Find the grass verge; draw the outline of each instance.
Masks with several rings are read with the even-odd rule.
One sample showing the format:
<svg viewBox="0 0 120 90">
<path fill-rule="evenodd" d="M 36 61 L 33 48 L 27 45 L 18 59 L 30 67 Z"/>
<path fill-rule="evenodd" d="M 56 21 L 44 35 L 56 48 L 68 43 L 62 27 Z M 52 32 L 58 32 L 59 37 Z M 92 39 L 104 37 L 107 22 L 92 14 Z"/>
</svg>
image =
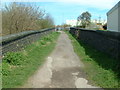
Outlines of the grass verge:
<svg viewBox="0 0 120 90">
<path fill-rule="evenodd" d="M 3 59 L 2 66 L 2 76 L 3 74 L 2 81 L 2 87 L 5 88 L 15 88 L 20 86 L 24 84 L 27 80 L 39 67 L 42 63 L 44 63 L 46 57 L 51 53 L 54 48 L 56 44 L 56 41 L 59 35 L 59 33 L 57 32 L 52 32 L 52 33 L 46 36 L 45 36 L 36 42 L 32 44 L 27 46 L 25 49 L 19 52 L 11 52 L 7 53 Z"/>
<path fill-rule="evenodd" d="M 80 41 L 79 41 L 73 36 L 68 32 L 66 30 L 66 32 L 68 35 L 72 42 L 72 44 L 74 48 L 75 53 L 77 54 L 85 65 L 85 66 L 84 70 L 87 76 L 86 78 L 90 81 L 91 84 L 104 88 L 120 88 L 120 70 L 118 69 L 117 68 L 118 61 L 111 58 L 103 53 L 100 52 L 87 45 L 84 44 Z"/>
<path fill-rule="evenodd" d="M 2 89 L 2 63 L 0 61 L 0 90 Z"/>
</svg>

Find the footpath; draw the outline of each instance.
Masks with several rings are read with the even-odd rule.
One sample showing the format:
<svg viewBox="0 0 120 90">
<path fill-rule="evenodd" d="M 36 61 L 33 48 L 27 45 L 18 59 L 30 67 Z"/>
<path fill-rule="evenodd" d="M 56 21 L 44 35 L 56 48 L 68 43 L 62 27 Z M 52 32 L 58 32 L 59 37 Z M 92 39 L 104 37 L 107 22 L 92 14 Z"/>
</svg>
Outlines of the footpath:
<svg viewBox="0 0 120 90">
<path fill-rule="evenodd" d="M 84 65 L 80 60 L 80 59 L 75 53 L 73 47 L 71 43 L 71 41 L 65 32 L 61 32 L 61 34 L 58 39 L 57 44 L 53 52 L 46 58 L 46 62 L 41 66 L 40 67 L 33 76 L 30 77 L 27 82 L 22 88 L 97 88 L 97 87 L 90 85 L 88 81 L 85 79 L 85 75 L 82 69 L 83 67 L 84 69 Z"/>
</svg>

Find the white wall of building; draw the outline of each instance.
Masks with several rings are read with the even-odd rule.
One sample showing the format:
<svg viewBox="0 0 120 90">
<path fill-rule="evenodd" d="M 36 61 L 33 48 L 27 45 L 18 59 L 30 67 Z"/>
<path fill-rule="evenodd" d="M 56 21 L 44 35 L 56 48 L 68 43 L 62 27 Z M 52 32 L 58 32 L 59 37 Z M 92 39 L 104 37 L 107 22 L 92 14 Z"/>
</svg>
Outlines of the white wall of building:
<svg viewBox="0 0 120 90">
<path fill-rule="evenodd" d="M 107 14 L 107 29 L 111 31 L 118 31 L 116 32 L 120 31 L 119 29 L 120 25 L 119 27 L 120 16 L 119 15 L 120 11 L 119 13 L 120 7 L 119 3 L 120 5 L 120 2 L 114 6 Z"/>
<path fill-rule="evenodd" d="M 120 5 L 119 3 L 118 14 L 118 30 L 120 33 Z"/>
<path fill-rule="evenodd" d="M 73 26 L 76 26 L 77 24 L 77 20 L 66 20 L 66 24 Z"/>
<path fill-rule="evenodd" d="M 113 11 L 113 12 L 108 15 L 107 20 L 108 24 L 107 22 L 108 28 L 108 30 L 113 31 L 117 31 L 118 29 L 118 7 L 117 9 Z"/>
</svg>

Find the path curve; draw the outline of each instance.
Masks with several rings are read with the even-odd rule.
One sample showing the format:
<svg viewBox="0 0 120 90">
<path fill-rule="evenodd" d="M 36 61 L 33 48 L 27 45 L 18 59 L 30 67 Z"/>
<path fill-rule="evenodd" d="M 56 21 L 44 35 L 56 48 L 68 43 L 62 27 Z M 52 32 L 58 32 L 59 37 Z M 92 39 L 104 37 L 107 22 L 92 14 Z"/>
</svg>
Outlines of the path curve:
<svg viewBox="0 0 120 90">
<path fill-rule="evenodd" d="M 61 34 L 58 39 L 57 44 L 54 50 L 48 58 L 47 56 L 47 59 L 45 63 L 40 67 L 34 75 L 29 78 L 27 84 L 24 85 L 23 88 L 97 88 L 94 86 L 89 85 L 87 80 L 85 79 L 85 75 L 82 70 L 82 69 L 84 66 L 83 64 L 75 53 L 72 46 L 71 41 L 67 35 L 63 32 L 61 32 Z"/>
</svg>

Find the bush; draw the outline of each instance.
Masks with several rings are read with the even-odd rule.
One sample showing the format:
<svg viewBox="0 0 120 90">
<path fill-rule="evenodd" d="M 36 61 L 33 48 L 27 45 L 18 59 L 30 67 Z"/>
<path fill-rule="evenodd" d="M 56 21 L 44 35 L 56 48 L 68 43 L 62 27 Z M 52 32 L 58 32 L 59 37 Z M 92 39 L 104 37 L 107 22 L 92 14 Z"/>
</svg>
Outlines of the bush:
<svg viewBox="0 0 120 90">
<path fill-rule="evenodd" d="M 51 43 L 52 39 L 49 37 L 44 37 L 44 39 L 43 37 L 44 41 L 50 41 Z"/>
<path fill-rule="evenodd" d="M 29 30 L 40 30 L 40 29 L 53 27 L 54 23 L 52 18 L 49 14 L 45 13 L 46 12 L 39 7 L 40 6 L 35 6 L 31 3 L 20 3 L 14 2 L 12 3 L 11 3 L 5 6 L 3 6 L 3 8 L 1 12 L 2 12 L 2 26 L 3 32 L 2 30 L 2 35 L 5 35 L 17 33 Z"/>
<path fill-rule="evenodd" d="M 3 62 L 8 63 L 12 65 L 21 65 L 21 62 L 25 60 L 23 55 L 19 53 L 12 52 L 8 52 L 8 54 L 7 52 L 4 58 L 3 57 Z"/>
</svg>

